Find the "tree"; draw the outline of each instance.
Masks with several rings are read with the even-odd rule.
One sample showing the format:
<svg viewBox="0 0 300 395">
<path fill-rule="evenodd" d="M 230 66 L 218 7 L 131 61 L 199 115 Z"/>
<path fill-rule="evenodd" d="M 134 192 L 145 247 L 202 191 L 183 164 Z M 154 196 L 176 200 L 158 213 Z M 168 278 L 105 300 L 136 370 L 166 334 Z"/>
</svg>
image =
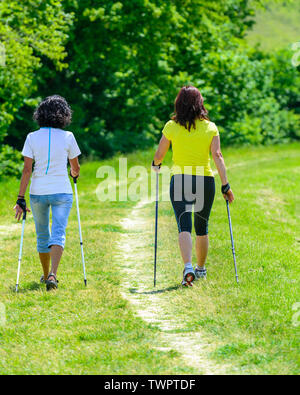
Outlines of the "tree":
<svg viewBox="0 0 300 395">
<path fill-rule="evenodd" d="M 279 78 L 279 68 L 284 69 L 290 61 L 287 54 L 271 58 L 260 51 L 248 48 L 244 39 L 247 30 L 253 24 L 254 6 L 263 1 L 231 0 L 124 0 L 120 1 L 104 0 L 62 0 L 60 24 L 55 31 L 60 33 L 54 60 L 46 50 L 35 68 L 39 97 L 55 93 L 65 96 L 72 105 L 74 112 L 72 128 L 80 139 L 83 154 L 103 157 L 119 151 L 126 152 L 151 145 L 157 141 L 164 123 L 168 120 L 173 108 L 173 100 L 180 87 L 186 84 L 194 84 L 202 90 L 213 121 L 217 123 L 223 133 L 223 141 L 228 144 L 276 142 L 298 137 L 297 131 L 298 119 L 289 109 L 291 102 L 287 95 L 294 94 L 293 103 L 297 103 L 295 89 L 290 87 L 297 84 L 299 72 L 289 70 L 288 77 L 281 73 Z M 28 129 L 22 133 L 25 121 L 31 119 L 32 108 L 25 104 L 9 131 L 10 137 L 5 141 L 21 149 L 26 132 L 32 125 L 27 123 Z M 26 103 L 31 103 L 32 91 L 23 91 L 19 98 L 24 95 Z M 64 51 L 68 54 L 65 60 L 69 67 L 63 67 Z M 64 50 L 62 45 L 68 30 L 68 39 Z M 58 7 L 57 2 L 53 0 L 51 7 Z M 42 61 L 43 68 L 39 68 Z"/>
<path fill-rule="evenodd" d="M 14 0 L 1 0 L 0 5 L 0 101 L 0 143 L 6 135 L 8 128 L 14 119 L 18 117 L 18 112 L 24 104 L 33 104 L 32 96 L 37 89 L 35 74 L 42 66 L 44 60 L 48 59 L 56 70 L 60 71 L 66 66 L 63 62 L 66 55 L 64 47 L 69 27 L 73 16 L 64 12 L 61 2 L 56 0 L 23 0 L 22 2 Z"/>
</svg>

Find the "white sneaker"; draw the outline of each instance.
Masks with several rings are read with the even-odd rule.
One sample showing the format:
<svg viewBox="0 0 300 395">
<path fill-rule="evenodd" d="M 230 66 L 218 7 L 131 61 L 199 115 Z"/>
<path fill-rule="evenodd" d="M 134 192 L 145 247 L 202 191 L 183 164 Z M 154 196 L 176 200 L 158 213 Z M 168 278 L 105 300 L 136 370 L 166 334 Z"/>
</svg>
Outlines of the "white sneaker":
<svg viewBox="0 0 300 395">
<path fill-rule="evenodd" d="M 195 269 L 195 274 L 196 280 L 204 279 L 205 281 L 207 278 L 207 272 L 206 268 L 200 269 L 197 267 Z"/>
<path fill-rule="evenodd" d="M 195 273 L 193 268 L 192 267 L 190 268 L 185 268 L 183 272 L 183 277 L 182 286 L 192 286 L 195 279 Z"/>
</svg>

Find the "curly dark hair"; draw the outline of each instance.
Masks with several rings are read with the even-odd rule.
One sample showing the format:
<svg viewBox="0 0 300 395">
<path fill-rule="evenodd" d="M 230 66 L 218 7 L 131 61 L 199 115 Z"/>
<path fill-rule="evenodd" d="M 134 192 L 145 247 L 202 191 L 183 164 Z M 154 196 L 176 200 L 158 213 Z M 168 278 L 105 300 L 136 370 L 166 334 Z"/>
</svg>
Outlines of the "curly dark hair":
<svg viewBox="0 0 300 395">
<path fill-rule="evenodd" d="M 72 111 L 69 105 L 66 100 L 62 97 L 58 95 L 54 95 L 48 97 L 42 101 L 34 113 L 33 118 L 38 124 L 41 127 L 51 127 L 56 128 L 63 129 L 71 123 L 72 117 Z"/>
<path fill-rule="evenodd" d="M 196 128 L 196 120 L 209 120 L 208 113 L 204 106 L 204 100 L 199 90 L 192 86 L 184 86 L 180 91 L 176 99 L 175 104 L 175 114 L 172 118 L 173 120 L 183 126 L 190 131 L 192 127 Z"/>
</svg>

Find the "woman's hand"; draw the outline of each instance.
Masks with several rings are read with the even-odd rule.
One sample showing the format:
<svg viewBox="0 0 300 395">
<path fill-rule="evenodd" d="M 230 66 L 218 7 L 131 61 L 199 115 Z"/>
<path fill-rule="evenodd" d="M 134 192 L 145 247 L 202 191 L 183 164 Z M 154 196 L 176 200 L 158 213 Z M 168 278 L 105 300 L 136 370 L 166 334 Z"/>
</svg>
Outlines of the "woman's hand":
<svg viewBox="0 0 300 395">
<path fill-rule="evenodd" d="M 77 172 L 76 172 L 71 169 L 70 172 L 70 176 L 75 179 L 79 178 L 79 174 L 81 173 Z"/>
<path fill-rule="evenodd" d="M 15 219 L 17 219 L 19 222 L 21 218 L 24 212 L 24 211 L 29 212 L 31 211 L 26 207 L 26 203 L 25 199 L 18 199 L 17 203 L 14 208 L 15 212 L 16 210 Z"/>
<path fill-rule="evenodd" d="M 228 199 L 229 203 L 232 203 L 235 199 L 234 195 L 231 189 L 225 194 L 223 194 L 224 198 L 227 202 Z"/>
</svg>

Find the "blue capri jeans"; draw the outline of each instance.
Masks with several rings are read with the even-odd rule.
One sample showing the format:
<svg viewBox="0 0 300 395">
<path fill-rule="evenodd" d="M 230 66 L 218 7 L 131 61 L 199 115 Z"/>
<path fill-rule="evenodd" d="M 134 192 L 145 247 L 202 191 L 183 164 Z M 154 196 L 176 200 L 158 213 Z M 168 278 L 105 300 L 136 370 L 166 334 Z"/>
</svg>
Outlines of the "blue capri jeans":
<svg viewBox="0 0 300 395">
<path fill-rule="evenodd" d="M 57 245 L 63 248 L 65 247 L 66 235 L 66 229 L 70 212 L 72 207 L 73 199 L 73 194 L 53 194 L 51 195 L 30 195 L 30 203 L 35 223 L 37 238 L 37 249 L 39 253 L 49 253 L 51 245 Z M 50 235 L 50 206 L 52 210 L 52 229 Z"/>
</svg>

